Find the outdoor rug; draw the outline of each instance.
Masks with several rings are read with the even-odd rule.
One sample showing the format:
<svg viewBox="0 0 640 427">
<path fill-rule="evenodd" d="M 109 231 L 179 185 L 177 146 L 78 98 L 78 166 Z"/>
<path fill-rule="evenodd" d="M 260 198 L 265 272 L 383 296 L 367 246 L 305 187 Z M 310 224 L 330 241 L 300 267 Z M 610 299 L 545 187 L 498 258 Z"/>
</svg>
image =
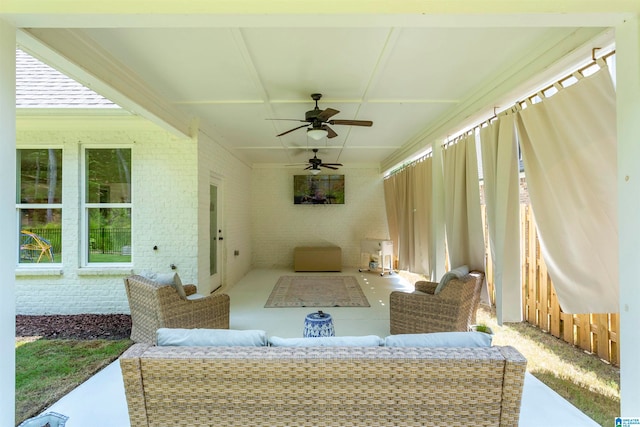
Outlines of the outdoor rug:
<svg viewBox="0 0 640 427">
<path fill-rule="evenodd" d="M 371 307 L 357 281 L 354 276 L 281 276 L 275 286 L 264 307 L 266 308 L 307 307 Z"/>
</svg>

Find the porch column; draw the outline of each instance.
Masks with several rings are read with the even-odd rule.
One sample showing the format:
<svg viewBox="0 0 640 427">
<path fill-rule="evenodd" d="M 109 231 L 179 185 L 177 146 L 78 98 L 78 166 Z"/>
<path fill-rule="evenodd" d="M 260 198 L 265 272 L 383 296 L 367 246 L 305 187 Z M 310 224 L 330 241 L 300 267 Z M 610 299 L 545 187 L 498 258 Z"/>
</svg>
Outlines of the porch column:
<svg viewBox="0 0 640 427">
<path fill-rule="evenodd" d="M 15 71 L 16 29 L 4 21 L 0 19 L 0 184 L 0 260 L 0 351 L 0 420 L 0 426 L 15 426 L 15 271 L 17 260 L 17 238 L 15 205 L 16 201 L 15 175 L 16 165 L 16 107 Z"/>
<path fill-rule="evenodd" d="M 640 286 L 638 286 L 638 262 L 640 258 L 640 174 L 640 33 L 639 16 L 627 20 L 616 27 L 616 74 L 618 159 L 618 198 L 619 244 L 620 326 L 619 340 L 620 344 L 621 382 L 621 417 L 640 417 L 638 406 L 640 400 L 640 366 L 637 361 L 640 350 Z"/>
<path fill-rule="evenodd" d="M 433 155 L 432 164 L 432 195 L 433 199 L 432 204 L 433 208 L 432 219 L 432 228 L 434 243 L 430 249 L 434 252 L 435 265 L 431 267 L 431 281 L 438 281 L 445 273 L 445 241 L 444 184 L 444 178 L 442 152 L 442 141 L 438 140 L 432 144 L 432 151 Z"/>
</svg>

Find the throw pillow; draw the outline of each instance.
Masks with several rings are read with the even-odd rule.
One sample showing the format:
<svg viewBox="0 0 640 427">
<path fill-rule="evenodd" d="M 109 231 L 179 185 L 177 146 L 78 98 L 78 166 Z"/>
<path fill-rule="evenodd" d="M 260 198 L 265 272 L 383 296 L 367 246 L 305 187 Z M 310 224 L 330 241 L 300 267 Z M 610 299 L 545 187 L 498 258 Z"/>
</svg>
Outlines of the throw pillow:
<svg viewBox="0 0 640 427">
<path fill-rule="evenodd" d="M 176 272 L 164 273 L 157 273 L 149 271 L 144 271 L 140 273 L 141 276 L 151 280 L 161 285 L 169 285 L 173 286 L 176 290 L 179 296 L 183 299 L 187 299 L 186 293 L 182 284 L 181 280 Z"/>
<path fill-rule="evenodd" d="M 492 342 L 492 335 L 479 332 L 440 332 L 436 333 L 414 334 L 407 334 L 391 335 L 386 337 L 384 345 L 387 347 L 458 347 L 462 348 L 477 347 L 490 347 Z"/>
<path fill-rule="evenodd" d="M 449 281 L 453 279 L 462 277 L 468 274 L 469 270 L 468 266 L 464 265 L 451 270 L 443 275 L 435 290 L 434 294 L 439 294 Z"/>
<path fill-rule="evenodd" d="M 382 345 L 384 341 L 379 336 L 371 335 L 366 336 L 355 336 L 333 337 L 319 337 L 297 338 L 291 338 L 269 337 L 269 344 L 274 347 L 377 347 Z"/>
<path fill-rule="evenodd" d="M 260 330 L 239 330 L 217 329 L 191 329 L 169 328 L 161 328 L 157 330 L 157 346 L 267 346 L 267 336 L 266 331 Z"/>
</svg>

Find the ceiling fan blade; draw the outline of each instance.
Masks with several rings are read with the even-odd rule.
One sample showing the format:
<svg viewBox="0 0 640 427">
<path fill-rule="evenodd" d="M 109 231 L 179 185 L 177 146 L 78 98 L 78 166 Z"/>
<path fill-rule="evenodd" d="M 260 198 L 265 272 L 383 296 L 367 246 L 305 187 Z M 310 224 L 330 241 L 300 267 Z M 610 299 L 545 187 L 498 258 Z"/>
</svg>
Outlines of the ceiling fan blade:
<svg viewBox="0 0 640 427">
<path fill-rule="evenodd" d="M 372 121 L 358 120 L 332 120 L 327 122 L 332 125 L 343 125 L 360 126 L 364 126 L 371 127 L 373 123 Z"/>
<path fill-rule="evenodd" d="M 264 120 L 277 121 L 290 121 L 303 122 L 307 122 L 306 120 L 296 119 L 290 119 L 272 118 L 267 118 Z"/>
<path fill-rule="evenodd" d="M 323 163 L 320 165 L 325 166 L 343 166 L 343 164 L 337 163 Z"/>
<path fill-rule="evenodd" d="M 322 120 L 320 121 L 324 122 L 331 117 L 339 113 L 339 111 L 331 108 L 327 108 L 317 115 L 317 119 Z"/>
<path fill-rule="evenodd" d="M 313 165 L 309 165 L 309 166 L 303 169 L 303 170 L 307 170 L 312 169 Z"/>
<path fill-rule="evenodd" d="M 322 129 L 327 131 L 327 138 L 333 138 L 339 135 L 332 129 L 328 126 L 326 125 L 322 125 Z"/>
<path fill-rule="evenodd" d="M 295 128 L 291 129 L 275 136 L 279 137 L 282 136 L 294 131 L 308 126 L 308 124 L 306 124 Z"/>
<path fill-rule="evenodd" d="M 321 164 L 320 167 L 322 167 L 334 170 L 338 170 L 338 167 L 331 166 L 326 164 Z"/>
</svg>

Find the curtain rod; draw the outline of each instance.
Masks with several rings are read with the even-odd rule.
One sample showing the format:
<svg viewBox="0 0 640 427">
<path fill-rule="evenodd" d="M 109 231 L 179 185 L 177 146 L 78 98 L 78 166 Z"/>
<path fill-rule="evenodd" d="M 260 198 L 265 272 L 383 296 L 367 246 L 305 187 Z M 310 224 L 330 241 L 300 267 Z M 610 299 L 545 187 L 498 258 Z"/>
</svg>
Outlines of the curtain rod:
<svg viewBox="0 0 640 427">
<path fill-rule="evenodd" d="M 575 73 L 581 73 L 591 67 L 598 64 L 599 61 L 604 61 L 615 54 L 616 50 L 614 49 L 605 54 L 600 57 L 596 57 L 596 51 L 603 49 L 601 48 L 597 47 L 592 49 L 591 57 L 592 61 L 572 72 L 568 75 L 559 79 L 534 93 L 523 98 L 523 100 L 516 101 L 515 104 L 498 113 L 496 111 L 498 107 L 493 107 L 493 114 L 490 118 L 486 119 L 454 138 L 448 139 L 441 144 L 445 147 L 453 143 L 461 137 L 469 133 L 488 125 L 502 114 L 506 114 L 516 108 L 529 99 L 533 98 L 539 94 L 544 92 L 565 81 L 573 77 Z"/>
<path fill-rule="evenodd" d="M 400 172 L 407 168 L 415 165 L 415 164 L 425 160 L 430 157 L 432 157 L 433 153 L 432 151 L 429 152 L 407 163 L 403 164 L 395 169 L 392 170 L 383 178 L 386 179 Z"/>
<path fill-rule="evenodd" d="M 579 73 L 581 74 L 586 70 L 596 65 L 600 66 L 599 62 L 604 61 L 616 53 L 615 49 L 602 56 L 598 58 L 595 57 L 595 51 L 602 48 L 593 48 L 592 51 L 592 61 L 584 66 L 579 68 L 565 77 L 561 78 L 532 94 L 526 97 L 522 100 L 515 103 L 516 106 L 520 105 L 525 102 L 529 99 L 533 98 L 539 94 L 543 93 L 552 88 L 560 85 L 564 88 L 562 85 L 563 82 L 574 77 L 575 73 Z M 497 117 L 496 115 L 490 119 L 486 121 L 489 121 Z"/>
</svg>

